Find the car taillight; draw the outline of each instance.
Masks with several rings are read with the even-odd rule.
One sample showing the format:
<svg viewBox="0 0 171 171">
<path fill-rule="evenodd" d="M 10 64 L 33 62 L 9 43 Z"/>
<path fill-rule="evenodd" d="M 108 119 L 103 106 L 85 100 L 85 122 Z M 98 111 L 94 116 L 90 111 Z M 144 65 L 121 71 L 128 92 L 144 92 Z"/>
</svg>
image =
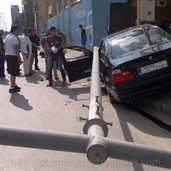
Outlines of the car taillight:
<svg viewBox="0 0 171 171">
<path fill-rule="evenodd" d="M 112 78 L 111 78 L 113 83 L 114 81 L 116 83 L 117 82 L 121 82 L 132 79 L 133 77 L 132 73 L 129 71 L 127 71 L 121 72 L 120 69 L 116 69 L 118 70 L 114 70 L 112 73 Z"/>
</svg>

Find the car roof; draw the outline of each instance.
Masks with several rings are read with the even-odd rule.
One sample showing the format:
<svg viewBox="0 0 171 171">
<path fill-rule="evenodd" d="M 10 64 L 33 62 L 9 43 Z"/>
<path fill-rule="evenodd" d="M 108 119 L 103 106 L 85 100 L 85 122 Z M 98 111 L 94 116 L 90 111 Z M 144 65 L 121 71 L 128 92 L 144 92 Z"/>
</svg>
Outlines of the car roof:
<svg viewBox="0 0 171 171">
<path fill-rule="evenodd" d="M 102 40 L 109 41 L 115 37 L 116 38 L 121 37 L 129 33 L 133 32 L 142 28 L 145 29 L 147 29 L 147 27 L 150 28 L 148 27 L 153 28 L 160 28 L 158 26 L 150 24 L 143 24 L 145 25 L 140 25 L 132 27 L 130 27 L 126 29 L 116 32 L 107 36 L 102 39 Z"/>
</svg>

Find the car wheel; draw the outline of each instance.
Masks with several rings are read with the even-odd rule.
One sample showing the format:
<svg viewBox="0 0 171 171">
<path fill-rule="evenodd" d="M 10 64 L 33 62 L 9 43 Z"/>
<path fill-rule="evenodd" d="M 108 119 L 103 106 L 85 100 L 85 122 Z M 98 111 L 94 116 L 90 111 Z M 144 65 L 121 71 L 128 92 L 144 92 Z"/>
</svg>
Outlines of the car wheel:
<svg viewBox="0 0 171 171">
<path fill-rule="evenodd" d="M 112 104 L 116 103 L 116 99 L 115 99 L 113 95 L 112 97 L 112 95 L 109 91 L 108 89 L 107 92 L 109 99 L 110 103 Z"/>
</svg>

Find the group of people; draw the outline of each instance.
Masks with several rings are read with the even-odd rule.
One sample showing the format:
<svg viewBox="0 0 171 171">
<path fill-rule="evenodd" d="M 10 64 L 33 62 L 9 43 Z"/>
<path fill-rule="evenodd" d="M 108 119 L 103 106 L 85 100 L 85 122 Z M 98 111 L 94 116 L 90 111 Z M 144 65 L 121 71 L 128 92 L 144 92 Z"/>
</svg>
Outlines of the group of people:
<svg viewBox="0 0 171 171">
<path fill-rule="evenodd" d="M 29 28 L 25 28 L 23 33 L 20 37 L 19 35 L 20 50 L 23 58 L 23 64 L 24 72 L 25 76 L 31 76 L 36 72 L 33 69 L 33 63 L 35 60 L 34 69 L 36 70 L 40 70 L 40 68 L 38 66 L 38 57 L 39 43 L 40 39 L 39 38 L 36 34 L 36 29 Z"/>
<path fill-rule="evenodd" d="M 14 25 L 12 26 L 11 27 L 10 34 L 6 36 L 4 42 L 2 38 L 3 32 L 3 30 L 0 30 L 0 77 L 5 77 L 5 72 L 4 67 L 5 61 L 6 59 L 7 66 L 7 70 L 10 75 L 10 86 L 9 93 L 19 92 L 22 89 L 16 83 L 16 76 L 19 76 L 20 72 L 20 66 L 23 62 L 24 74 L 24 76 L 32 76 L 35 72 L 33 69 L 33 63 L 35 59 L 35 63 L 34 68 L 36 70 L 40 70 L 38 66 L 38 51 L 40 47 L 42 44 L 45 52 L 45 54 L 46 76 L 49 81 L 48 85 L 46 86 L 51 86 L 53 85 L 52 76 L 52 68 L 58 68 L 60 71 L 63 79 L 63 83 L 66 83 L 66 75 L 62 64 L 62 57 L 63 53 L 64 43 L 63 39 L 57 34 L 57 29 L 54 27 L 49 28 L 51 29 L 47 29 L 44 35 L 40 41 L 39 37 L 36 34 L 36 30 L 34 29 L 29 28 L 25 28 L 23 34 L 20 36 L 18 36 L 18 26 Z M 55 78 L 58 79 L 56 70 L 55 73 L 56 72 Z"/>
<path fill-rule="evenodd" d="M 20 76 L 20 66 L 23 62 L 24 73 L 24 77 L 31 76 L 36 72 L 33 69 L 33 63 L 35 60 L 34 69 L 37 70 L 41 70 L 38 66 L 38 50 L 40 49 L 40 45 L 42 45 L 44 52 L 45 63 L 46 73 L 46 80 L 48 80 L 47 87 L 53 86 L 52 71 L 53 68 L 55 79 L 59 79 L 57 75 L 57 68 L 61 73 L 63 83 L 66 83 L 66 76 L 65 71 L 63 67 L 63 55 L 65 52 L 63 49 L 65 45 L 65 39 L 59 34 L 60 32 L 53 26 L 49 29 L 47 29 L 40 39 L 36 34 L 36 30 L 31 28 L 25 28 L 23 34 L 20 36 L 18 36 L 18 26 L 14 25 L 11 27 L 10 34 L 5 37 L 5 42 L 2 38 L 3 34 L 3 30 L 0 30 L 0 77 L 4 78 L 5 74 L 4 65 L 6 59 L 7 66 L 7 70 L 10 75 L 10 86 L 9 93 L 19 92 L 22 89 L 16 83 L 16 76 Z M 80 24 L 79 27 L 81 30 L 81 40 L 83 48 L 86 48 L 86 38 L 85 29 Z"/>
</svg>

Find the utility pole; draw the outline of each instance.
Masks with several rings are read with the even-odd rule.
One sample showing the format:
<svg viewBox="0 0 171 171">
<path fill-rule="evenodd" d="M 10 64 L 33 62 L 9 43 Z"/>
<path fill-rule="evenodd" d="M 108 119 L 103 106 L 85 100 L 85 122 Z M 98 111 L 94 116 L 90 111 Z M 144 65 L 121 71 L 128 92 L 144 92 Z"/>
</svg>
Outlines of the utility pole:
<svg viewBox="0 0 171 171">
<path fill-rule="evenodd" d="M 137 0 L 137 19 L 136 24 L 139 25 L 140 23 L 140 0 Z"/>
</svg>

